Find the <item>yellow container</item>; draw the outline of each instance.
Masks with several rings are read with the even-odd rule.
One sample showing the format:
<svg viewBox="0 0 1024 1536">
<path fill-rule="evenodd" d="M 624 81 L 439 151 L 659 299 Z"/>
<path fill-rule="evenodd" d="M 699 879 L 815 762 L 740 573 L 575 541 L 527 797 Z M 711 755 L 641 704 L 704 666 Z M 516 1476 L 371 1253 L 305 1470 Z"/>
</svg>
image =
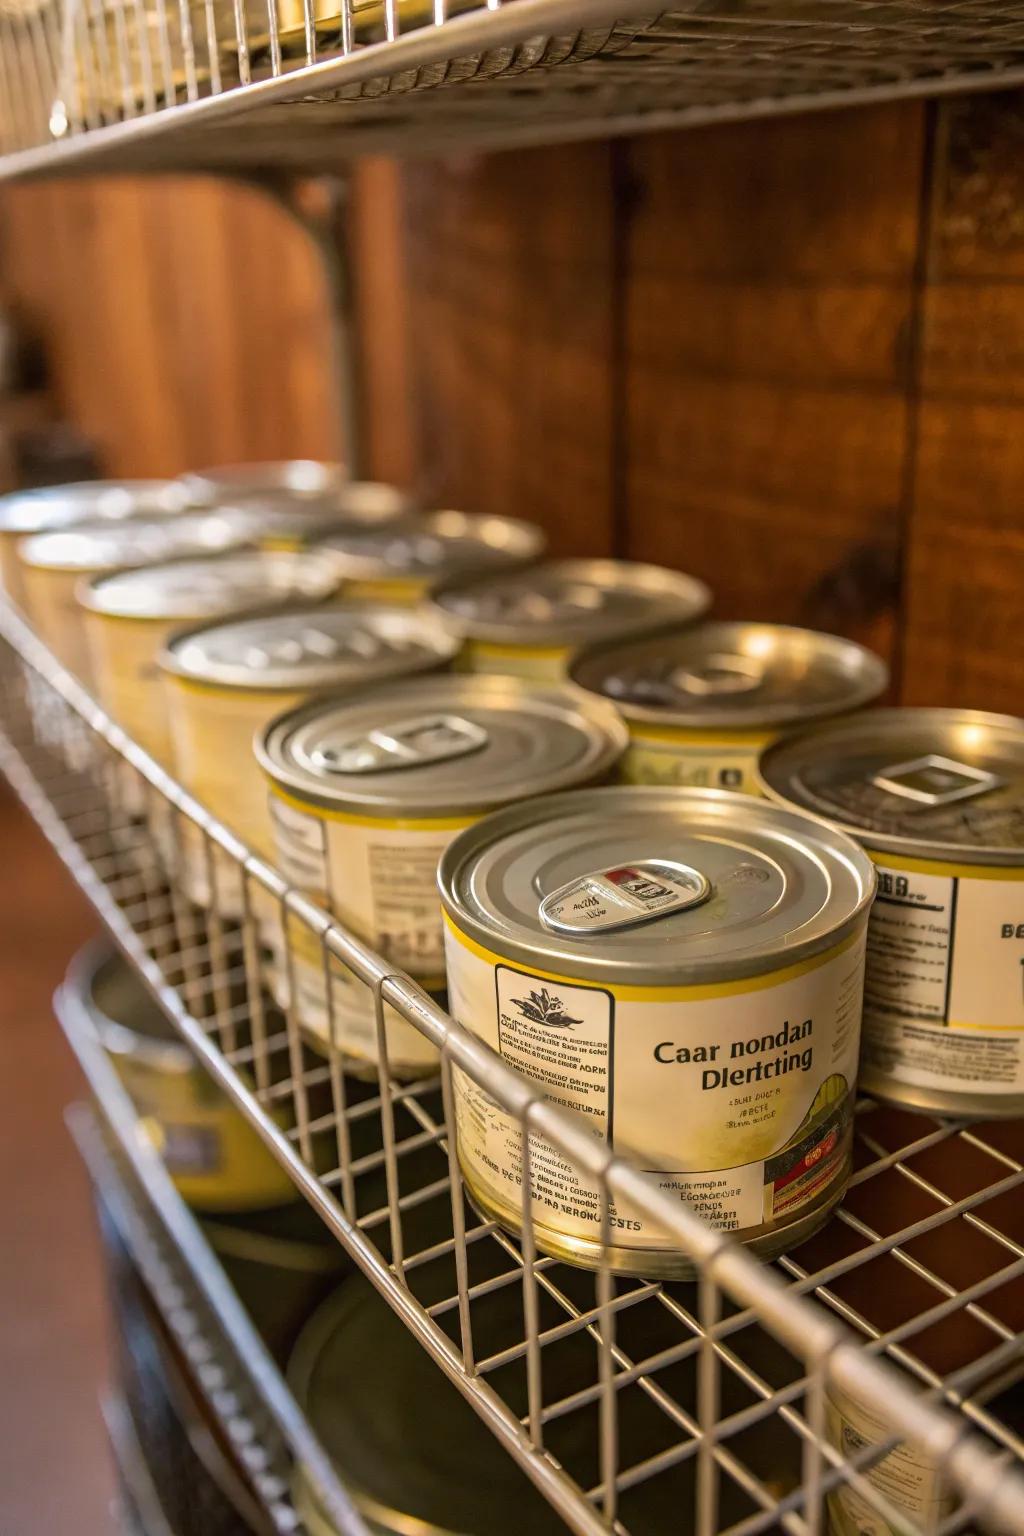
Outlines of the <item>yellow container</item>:
<svg viewBox="0 0 1024 1536">
<path fill-rule="evenodd" d="M 877 697 L 888 684 L 888 670 L 881 659 L 851 640 L 790 626 L 719 621 L 581 653 L 569 671 L 578 685 L 615 703 L 630 729 L 630 745 L 620 768 L 624 783 L 718 788 L 761 794 L 756 764 L 762 751 L 782 734 L 807 722 L 850 712 Z"/>
<path fill-rule="evenodd" d="M 59 1013 L 66 1009 L 72 1023 L 85 1026 L 107 1052 L 137 1110 L 143 1127 L 156 1147 L 182 1197 L 194 1208 L 209 1212 L 243 1211 L 280 1205 L 296 1198 L 296 1188 L 248 1123 L 198 1063 L 127 963 L 112 951 L 95 944 L 78 953 L 56 1000 Z"/>
<path fill-rule="evenodd" d="M 529 523 L 511 518 L 475 515 L 453 510 L 442 510 L 409 517 L 381 528 L 355 529 L 334 532 L 316 541 L 312 547 L 329 549 L 338 560 L 348 597 L 392 603 L 412 604 L 423 600 L 433 588 L 465 574 L 492 572 L 528 564 L 542 556 L 547 540 L 541 529 Z"/>
<path fill-rule="evenodd" d="M 196 555 L 222 550 L 238 543 L 238 534 L 230 521 L 214 513 L 181 513 L 153 518 L 130 518 L 114 521 L 94 521 L 34 535 L 19 544 L 24 604 L 30 622 L 60 662 L 91 686 L 94 681 L 83 616 L 76 596 L 80 582 L 124 566 L 141 566 L 186 555 Z"/>
</svg>

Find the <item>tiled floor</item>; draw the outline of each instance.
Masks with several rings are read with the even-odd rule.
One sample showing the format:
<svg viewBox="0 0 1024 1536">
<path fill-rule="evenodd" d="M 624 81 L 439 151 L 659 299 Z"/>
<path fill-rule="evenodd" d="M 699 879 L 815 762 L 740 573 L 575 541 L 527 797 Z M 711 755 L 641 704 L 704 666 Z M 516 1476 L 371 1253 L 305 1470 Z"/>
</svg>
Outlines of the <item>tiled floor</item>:
<svg viewBox="0 0 1024 1536">
<path fill-rule="evenodd" d="M 0 1075 L 4 1107 L 0 1127 L 0 1536 L 111 1536 L 113 1477 L 97 1404 L 105 1363 L 103 1282 L 86 1178 L 62 1121 L 64 1107 L 80 1093 L 80 1081 L 50 1008 L 50 998 L 72 953 L 96 928 L 86 902 L 5 788 L 0 788 L 0 841 L 3 875 L 0 885 Z"/>
</svg>

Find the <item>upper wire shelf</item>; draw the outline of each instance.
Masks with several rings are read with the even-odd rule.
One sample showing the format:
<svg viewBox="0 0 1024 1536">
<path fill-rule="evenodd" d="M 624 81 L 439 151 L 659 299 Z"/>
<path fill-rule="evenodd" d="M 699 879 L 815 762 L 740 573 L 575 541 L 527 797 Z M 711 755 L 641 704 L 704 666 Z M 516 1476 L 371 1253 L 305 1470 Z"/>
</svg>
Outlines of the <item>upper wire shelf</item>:
<svg viewBox="0 0 1024 1536">
<path fill-rule="evenodd" d="M 7 605 L 0 605 L 0 766 L 174 1023 L 353 1259 L 563 1518 L 580 1535 L 659 1536 L 684 1526 L 703 1536 L 779 1530 L 813 1536 L 826 1528 L 828 1494 L 852 1489 L 869 1527 L 949 1536 L 968 1527 L 1024 1534 L 1024 1453 L 1019 1420 L 988 1401 L 1006 1370 L 1020 1369 L 1024 1315 L 1024 1128 L 1011 1122 L 979 1127 L 860 1105 L 855 1178 L 843 1207 L 818 1237 L 769 1268 L 668 1197 L 513 1070 L 216 823 L 112 723 Z M 523 1180 L 521 1240 L 478 1216 L 464 1197 L 455 1147 L 452 1073 L 460 1071 L 594 1187 L 603 1212 L 626 1201 L 663 1229 L 696 1271 L 693 1283 L 658 1284 L 575 1269 L 538 1254 L 529 1180 Z M 291 948 L 346 967 L 369 990 L 381 1059 L 372 1081 L 345 1074 L 332 1030 L 316 1052 L 307 1044 L 290 1004 L 281 1012 L 267 996 L 261 940 L 271 902 Z M 438 1074 L 408 1082 L 389 1069 L 385 1004 L 439 1048 Z M 188 904 L 168 869 L 200 837 L 214 905 L 203 912 Z M 880 1463 L 903 1447 L 934 1493 L 908 1511 Z M 836 1434 L 831 1410 L 854 1402 L 877 1428 L 866 1436 Z M 225 867 L 234 879 L 231 919 L 217 907 Z"/>
<path fill-rule="evenodd" d="M 915 95 L 1010 86 L 1024 81 L 1024 0 L 693 0 L 661 10 L 642 0 L 3 0 L 0 10 L 0 174 L 25 175 L 68 169 L 334 170 L 361 152 L 417 153 L 547 142 Z"/>
</svg>

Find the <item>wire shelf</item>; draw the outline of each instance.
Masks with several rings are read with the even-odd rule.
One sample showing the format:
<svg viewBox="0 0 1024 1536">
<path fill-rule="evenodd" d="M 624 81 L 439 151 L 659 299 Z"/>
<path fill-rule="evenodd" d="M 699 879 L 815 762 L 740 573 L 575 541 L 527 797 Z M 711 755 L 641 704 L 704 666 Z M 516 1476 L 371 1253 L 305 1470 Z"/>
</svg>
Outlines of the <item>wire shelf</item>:
<svg viewBox="0 0 1024 1536">
<path fill-rule="evenodd" d="M 87 162 L 91 169 L 333 170 L 361 151 L 416 153 L 560 140 L 922 94 L 1009 86 L 1024 81 L 1024 4 L 1019 0 L 699 0 L 660 11 L 644 0 L 72 0 L 4 0 L 0 10 L 0 174 L 31 174 Z"/>
<path fill-rule="evenodd" d="M 856 1174 L 844 1206 L 816 1239 L 769 1267 L 653 1188 L 634 1164 L 608 1150 L 447 1015 L 217 825 L 110 721 L 7 606 L 0 610 L 1 768 L 180 1030 L 354 1260 L 575 1532 L 644 1536 L 691 1527 L 700 1536 L 782 1529 L 800 1536 L 825 1529 L 829 1493 L 853 1490 L 869 1528 L 951 1533 L 968 1527 L 1024 1533 L 1024 1476 L 1018 1418 L 989 1401 L 1008 1372 L 1020 1371 L 1024 1318 L 1024 1127 L 1017 1123 L 972 1126 L 859 1105 Z M 452 1070 L 467 1073 L 502 1108 L 597 1187 L 605 1222 L 612 1202 L 632 1204 L 666 1231 L 697 1272 L 694 1283 L 660 1284 L 578 1270 L 538 1255 L 527 1180 L 521 1242 L 476 1215 L 462 1192 L 452 1131 Z M 332 1035 L 323 1055 L 309 1049 L 290 1010 L 277 1010 L 264 990 L 260 922 L 270 900 L 327 962 L 340 959 L 371 991 L 383 1059 L 372 1082 L 346 1076 Z M 216 899 L 218 860 L 242 885 L 241 920 L 191 907 L 164 871 L 160 853 L 201 835 Z M 388 1069 L 385 1003 L 440 1049 L 437 1077 L 403 1083 Z M 901 1442 L 930 1466 L 936 1492 L 914 1516 L 885 1474 Z M 880 1428 L 877 1436 L 836 1435 L 829 1418 L 835 1403 L 856 1403 Z"/>
</svg>

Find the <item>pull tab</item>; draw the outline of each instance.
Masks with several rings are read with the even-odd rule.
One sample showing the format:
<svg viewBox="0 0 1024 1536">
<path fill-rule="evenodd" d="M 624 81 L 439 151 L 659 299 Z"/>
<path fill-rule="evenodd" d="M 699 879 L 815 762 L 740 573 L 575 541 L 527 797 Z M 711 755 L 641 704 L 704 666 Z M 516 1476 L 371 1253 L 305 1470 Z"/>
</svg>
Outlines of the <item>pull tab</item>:
<svg viewBox="0 0 1024 1536">
<path fill-rule="evenodd" d="M 755 658 L 733 653 L 710 654 L 703 663 L 690 667 L 681 667 L 672 674 L 671 683 L 679 691 L 694 697 L 706 697 L 745 694 L 756 690 L 763 682 L 765 670 L 763 663 Z"/>
<path fill-rule="evenodd" d="M 935 754 L 930 754 L 882 769 L 871 778 L 871 784 L 885 792 L 922 805 L 937 807 L 981 795 L 1004 784 L 1005 780 L 987 771 Z"/>
<path fill-rule="evenodd" d="M 420 767 L 465 756 L 484 748 L 489 738 L 485 729 L 472 721 L 454 715 L 434 714 L 403 722 L 400 726 L 376 728 L 365 734 L 328 738 L 312 749 L 309 755 L 310 766 L 319 772 L 354 774 Z"/>
<path fill-rule="evenodd" d="M 557 889 L 542 901 L 539 910 L 540 919 L 551 930 L 572 935 L 629 927 L 699 905 L 711 894 L 711 883 L 700 871 L 684 864 L 664 861 L 644 861 L 585 875 Z"/>
</svg>

